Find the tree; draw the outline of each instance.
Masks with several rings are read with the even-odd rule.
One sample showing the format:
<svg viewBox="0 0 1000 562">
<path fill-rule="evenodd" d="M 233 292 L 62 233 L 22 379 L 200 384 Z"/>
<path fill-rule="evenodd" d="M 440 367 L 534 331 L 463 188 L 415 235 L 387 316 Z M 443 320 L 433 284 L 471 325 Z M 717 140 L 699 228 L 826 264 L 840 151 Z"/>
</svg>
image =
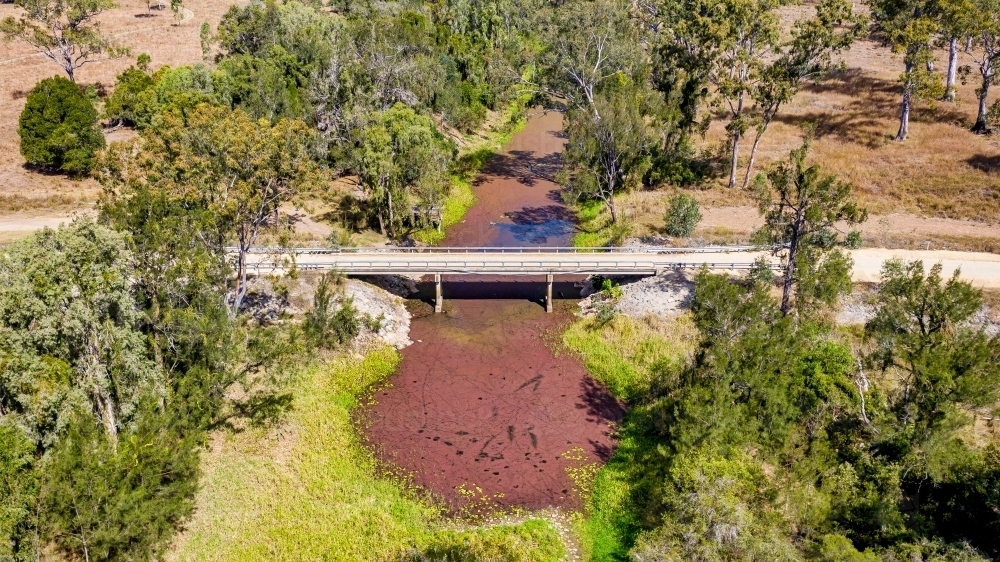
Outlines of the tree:
<svg viewBox="0 0 1000 562">
<path fill-rule="evenodd" d="M 19 19 L 9 16 L 0 23 L 0 29 L 6 41 L 20 40 L 29 44 L 39 52 L 62 67 L 70 80 L 75 82 L 75 70 L 98 59 L 102 55 L 114 58 L 127 55 L 128 49 L 114 43 L 111 37 L 101 32 L 99 23 L 95 20 L 103 11 L 117 7 L 113 0 L 16 0 L 16 5 L 26 11 Z"/>
<path fill-rule="evenodd" d="M 97 113 L 90 101 L 77 85 L 64 78 L 53 77 L 40 81 L 29 94 L 19 120 L 18 133 L 21 141 L 20 148 L 21 154 L 29 164 L 77 175 L 84 175 L 91 169 L 94 153 L 105 145 L 104 137 L 97 127 Z"/>
<path fill-rule="evenodd" d="M 86 415 L 74 418 L 44 464 L 39 475 L 38 508 L 41 513 L 38 532 L 45 540 L 76 559 L 118 561 L 159 559 L 174 534 L 175 526 L 193 510 L 194 493 L 197 487 L 199 433 L 181 433 L 172 426 L 170 417 L 148 407 L 135 428 L 122 435 L 123 439 L 117 443 L 111 440 Z"/>
<path fill-rule="evenodd" d="M 145 131 L 137 147 L 138 153 L 130 153 L 127 148 L 115 150 L 105 159 L 100 178 L 112 200 L 142 187 L 171 200 L 180 201 L 206 214 L 206 219 L 198 225 L 209 230 L 201 234 L 213 251 L 221 255 L 226 244 L 235 243 L 236 249 L 234 257 L 236 280 L 228 301 L 233 315 L 239 311 L 247 289 L 247 254 L 263 230 L 277 226 L 279 207 L 303 191 L 319 186 L 324 176 L 313 160 L 310 141 L 313 135 L 305 122 L 283 119 L 272 125 L 265 120 L 254 120 L 240 110 L 201 104 L 189 110 L 164 113 L 156 128 Z M 126 163 L 133 158 L 138 165 Z"/>
<path fill-rule="evenodd" d="M 147 124 L 148 116 L 142 114 L 149 112 L 146 107 L 155 97 L 153 90 L 154 83 L 152 78 L 144 69 L 131 66 L 116 77 L 115 89 L 105 102 L 104 115 L 114 125 L 126 125 L 135 126 L 141 123 Z"/>
<path fill-rule="evenodd" d="M 891 390 L 888 401 L 893 417 L 894 431 L 907 435 L 912 446 L 918 446 L 945 425 L 945 420 L 959 410 L 995 404 L 1000 386 L 1000 338 L 987 336 L 985 332 L 969 322 L 982 306 L 982 293 L 963 281 L 958 270 L 946 281 L 942 280 L 942 264 L 935 264 L 926 275 L 922 261 L 906 262 L 891 259 L 884 264 L 879 287 L 874 299 L 875 315 L 865 326 L 865 336 L 872 348 L 865 361 L 885 377 Z"/>
<path fill-rule="evenodd" d="M 441 204 L 449 186 L 447 172 L 454 155 L 453 145 L 439 133 L 430 119 L 401 104 L 397 104 L 387 111 L 378 115 L 359 132 L 354 153 L 360 182 L 366 193 L 383 235 L 395 237 L 414 207 L 426 210 Z"/>
<path fill-rule="evenodd" d="M 850 261 L 837 250 L 830 252 L 839 242 L 835 226 L 839 222 L 855 225 L 867 220 L 867 211 L 858 206 L 851 194 L 851 185 L 840 181 L 833 175 L 822 175 L 819 165 L 807 166 L 805 161 L 813 137 L 810 131 L 801 147 L 792 151 L 787 162 L 778 164 L 765 176 L 759 175 L 756 181 L 754 197 L 766 224 L 754 235 L 758 241 L 777 246 L 786 253 L 781 310 L 786 315 L 793 309 L 792 294 L 794 289 L 796 304 L 804 309 L 813 301 L 832 303 L 841 292 L 850 290 Z"/>
<path fill-rule="evenodd" d="M 821 76 L 831 65 L 832 55 L 849 47 L 864 27 L 862 18 L 853 13 L 850 3 L 843 0 L 825 0 L 817 5 L 815 16 L 794 22 L 791 40 L 783 41 L 777 10 L 789 2 L 782 0 L 706 0 L 701 2 L 669 4 L 662 17 L 667 28 L 664 34 L 665 49 L 679 64 L 668 58 L 666 64 L 677 64 L 697 82 L 702 80 L 712 85 L 717 93 L 712 106 L 723 107 L 728 119 L 729 149 L 729 187 L 735 187 L 742 140 L 751 128 L 756 131 L 743 183 L 746 188 L 751 178 L 755 154 L 761 138 L 783 105 L 792 99 L 805 79 Z"/>
<path fill-rule="evenodd" d="M 549 13 L 549 20 L 544 26 L 547 49 L 542 55 L 545 84 L 548 90 L 565 99 L 573 106 L 585 105 L 600 118 L 596 98 L 599 88 L 610 79 L 619 74 L 629 77 L 640 63 L 641 53 L 638 47 L 639 34 L 629 16 L 626 6 L 614 0 L 575 0 L 552 9 Z"/>
<path fill-rule="evenodd" d="M 969 29 L 973 38 L 973 59 L 980 74 L 980 85 L 976 90 L 978 101 L 977 119 L 971 129 L 974 133 L 986 133 L 990 131 L 988 119 L 988 96 L 991 85 L 997 83 L 999 77 L 998 68 L 1000 64 L 1000 0 L 975 0 L 969 12 L 970 23 Z"/>
<path fill-rule="evenodd" d="M 884 45 L 889 46 L 894 52 L 903 54 L 904 72 L 899 79 L 903 87 L 900 114 L 900 125 L 895 140 L 905 141 L 909 131 L 909 120 L 913 103 L 917 99 L 933 100 L 939 98 L 944 93 L 939 78 L 931 69 L 932 56 L 931 41 L 940 28 L 940 22 L 932 2 L 924 0 L 872 0 L 871 7 L 875 33 Z"/>
<path fill-rule="evenodd" d="M 941 35 L 948 44 L 949 54 L 943 100 L 954 103 L 956 97 L 955 85 L 958 73 L 958 41 L 960 37 L 971 38 L 972 34 L 973 21 L 976 17 L 976 8 L 973 0 L 941 0 L 939 3 Z M 966 48 L 967 53 L 971 48 L 971 43 Z"/>
<path fill-rule="evenodd" d="M 144 336 L 137 330 L 141 315 L 132 298 L 132 260 L 122 235 L 87 219 L 56 230 L 46 229 L 12 246 L 0 259 L 0 410 L 13 418 L 39 446 L 50 446 L 78 408 L 90 414 L 112 441 L 136 420 L 141 399 L 164 394 L 163 373 L 147 358 Z"/>
<path fill-rule="evenodd" d="M 603 201 L 614 223 L 618 222 L 618 212 L 615 202 L 615 194 L 639 183 L 648 166 L 653 143 L 643 111 L 643 94 L 627 87 L 624 91 L 612 91 L 595 97 L 593 108 L 586 106 L 570 111 L 567 117 L 568 142 L 563 157 L 567 167 L 565 173 L 569 196 Z"/>
<path fill-rule="evenodd" d="M 668 235 L 678 237 L 687 237 L 691 235 L 702 217 L 697 201 L 694 197 L 685 193 L 679 193 L 670 198 L 668 208 L 665 215 L 665 230 Z"/>
<path fill-rule="evenodd" d="M 13 421 L 0 416 L 0 558 L 7 560 L 18 560 L 36 546 L 31 536 L 31 531 L 34 525 L 33 509 L 37 494 L 37 476 L 34 471 L 36 460 L 34 455 L 36 446 Z"/>
<path fill-rule="evenodd" d="M 816 5 L 816 16 L 794 22 L 791 41 L 776 50 L 777 58 L 763 69 L 757 83 L 750 92 L 754 104 L 751 121 L 755 134 L 744 176 L 743 189 L 747 188 L 751 181 L 755 157 L 761 138 L 782 107 L 794 98 L 804 80 L 821 78 L 832 67 L 832 56 L 849 48 L 864 31 L 866 26 L 866 19 L 854 13 L 852 5 L 844 0 L 824 0 Z"/>
</svg>

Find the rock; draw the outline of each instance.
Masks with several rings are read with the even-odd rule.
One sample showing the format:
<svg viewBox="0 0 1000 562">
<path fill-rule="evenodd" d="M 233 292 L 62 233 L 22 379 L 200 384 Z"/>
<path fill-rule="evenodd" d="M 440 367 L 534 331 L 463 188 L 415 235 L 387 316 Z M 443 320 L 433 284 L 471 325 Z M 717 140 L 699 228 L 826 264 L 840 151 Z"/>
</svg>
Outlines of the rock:
<svg viewBox="0 0 1000 562">
<path fill-rule="evenodd" d="M 677 315 L 690 306 L 694 287 L 690 272 L 682 271 L 669 271 L 658 276 L 644 277 L 619 277 L 610 279 L 620 287 L 622 294 L 615 304 L 616 312 L 634 318 L 639 318 L 651 314 L 664 317 Z M 591 315 L 596 313 L 604 297 L 599 287 L 593 287 L 593 277 L 585 283 L 581 294 L 587 297 L 580 301 L 581 312 L 585 315 Z"/>
<path fill-rule="evenodd" d="M 416 283 L 420 281 L 420 276 L 392 275 L 374 275 L 360 277 L 358 278 L 370 284 L 378 287 L 394 295 L 405 298 L 417 293 L 418 289 Z"/>
<path fill-rule="evenodd" d="M 347 279 L 345 283 L 345 296 L 352 299 L 354 305 L 360 313 L 379 321 L 373 335 L 399 350 L 413 343 L 409 338 L 410 315 L 404 306 L 401 298 L 382 289 L 357 279 Z"/>
<path fill-rule="evenodd" d="M 358 312 L 373 322 L 362 322 L 362 332 L 358 337 L 360 344 L 377 338 L 398 349 L 408 346 L 412 343 L 409 339 L 410 314 L 405 308 L 401 297 L 375 285 L 356 279 L 343 279 L 342 294 L 337 299 L 351 298 Z M 299 274 L 296 278 L 264 276 L 250 279 L 248 291 L 240 312 L 251 315 L 260 325 L 270 325 L 286 319 L 301 316 L 313 306 L 315 292 L 321 276 L 315 273 Z M 379 280 L 400 293 L 408 295 L 416 292 L 415 282 L 404 277 L 394 276 L 379 276 Z M 377 326 L 370 326 L 377 320 Z"/>
</svg>

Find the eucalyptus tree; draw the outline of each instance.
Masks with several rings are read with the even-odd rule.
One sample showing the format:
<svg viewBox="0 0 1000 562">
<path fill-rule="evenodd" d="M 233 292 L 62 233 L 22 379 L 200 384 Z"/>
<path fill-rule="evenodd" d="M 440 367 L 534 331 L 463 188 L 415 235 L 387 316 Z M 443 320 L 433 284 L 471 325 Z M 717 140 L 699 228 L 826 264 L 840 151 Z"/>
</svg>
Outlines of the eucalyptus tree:
<svg viewBox="0 0 1000 562">
<path fill-rule="evenodd" d="M 945 80 L 943 100 L 951 102 L 956 101 L 956 90 L 955 86 L 959 71 L 958 62 L 958 41 L 960 37 L 971 41 L 973 23 L 976 8 L 973 0 L 940 0 L 937 7 L 939 11 L 940 25 L 940 34 L 948 46 L 949 54 Z M 966 52 L 970 51 L 972 46 L 970 41 L 966 46 Z"/>
<path fill-rule="evenodd" d="M 18 0 L 14 3 L 25 11 L 17 20 L 12 16 L 5 17 L 0 24 L 0 29 L 5 41 L 19 40 L 27 43 L 47 58 L 60 65 L 70 80 L 75 82 L 76 70 L 86 64 L 99 60 L 102 55 L 112 58 L 126 56 L 128 49 L 116 43 L 110 35 L 103 32 L 96 18 L 105 11 L 118 6 L 113 0 Z"/>
<path fill-rule="evenodd" d="M 414 207 L 426 209 L 440 205 L 450 184 L 447 173 L 454 155 L 454 146 L 438 132 L 430 118 L 421 115 L 402 104 L 397 104 L 385 112 L 379 114 L 357 134 L 353 152 L 359 179 L 383 235 L 396 237 Z"/>
<path fill-rule="evenodd" d="M 279 207 L 293 199 L 302 192 L 319 186 L 325 176 L 313 159 L 310 128 L 303 121 L 283 119 L 272 125 L 265 120 L 254 120 L 241 110 L 201 104 L 185 112 L 168 111 L 161 115 L 156 126 L 146 130 L 135 146 L 117 146 L 106 157 L 99 176 L 111 201 L 141 188 L 167 201 L 182 202 L 185 207 L 198 210 L 207 218 L 193 226 L 199 229 L 199 238 L 212 252 L 222 255 L 227 244 L 235 243 L 235 281 L 227 301 L 232 315 L 238 313 L 247 290 L 247 253 L 263 232 L 276 226 Z"/>
<path fill-rule="evenodd" d="M 980 84 L 976 91 L 978 102 L 977 118 L 971 130 L 977 133 L 985 133 L 990 131 L 988 120 L 988 98 L 990 87 L 998 82 L 1000 62 L 1000 0 L 972 0 L 973 5 L 968 14 L 973 45 L 971 53 L 980 76 Z"/>
<path fill-rule="evenodd" d="M 785 252 L 785 267 L 782 284 L 781 312 L 788 314 L 793 308 L 808 309 L 815 303 L 832 304 L 841 293 L 850 290 L 850 259 L 835 248 L 841 241 L 836 229 L 838 224 L 857 225 L 867 220 L 867 211 L 858 205 L 851 193 L 851 185 L 831 175 L 823 175 L 818 165 L 807 165 L 806 160 L 811 140 L 810 133 L 802 146 L 792 151 L 787 162 L 779 163 L 770 170 L 765 178 L 758 175 L 754 195 L 765 224 L 754 236 L 759 242 L 776 245 L 776 250 Z"/>
<path fill-rule="evenodd" d="M 905 141 L 909 133 L 909 121 L 915 99 L 935 99 L 941 97 L 943 89 L 940 79 L 931 69 L 933 54 L 931 47 L 932 39 L 940 32 L 941 20 L 933 0 L 872 0 L 870 5 L 874 32 L 881 42 L 895 52 L 903 55 L 904 71 L 900 78 L 902 93 L 898 131 L 894 140 Z"/>
<path fill-rule="evenodd" d="M 628 5 L 617 0 L 573 0 L 549 9 L 544 19 L 542 31 L 546 47 L 540 58 L 544 67 L 543 86 L 547 91 L 566 100 L 572 106 L 586 106 L 600 119 L 597 98 L 601 87 L 617 76 L 630 77 L 642 63 L 645 56 L 640 45 L 640 31 L 628 12 Z"/>
<path fill-rule="evenodd" d="M 864 29 L 864 19 L 853 12 L 852 5 L 844 0 L 824 0 L 818 4 L 814 15 L 795 22 L 789 39 L 783 40 L 778 10 L 791 2 L 784 0 L 704 0 L 699 2 L 668 4 L 661 17 L 664 25 L 661 63 L 679 66 L 690 79 L 710 85 L 714 91 L 711 106 L 725 111 L 729 141 L 729 187 L 736 186 L 742 142 L 751 129 L 755 132 L 743 183 L 746 188 L 751 180 L 756 150 L 763 135 L 782 107 L 795 96 L 803 80 L 820 76 L 831 67 L 833 55 L 849 47 Z"/>
<path fill-rule="evenodd" d="M 595 98 L 593 106 L 578 107 L 570 111 L 567 117 L 568 140 L 563 158 L 566 165 L 564 182 L 571 197 L 600 200 L 604 203 L 613 223 L 618 221 L 619 215 L 615 200 L 615 194 L 639 184 L 650 163 L 650 156 L 655 144 L 644 109 L 649 93 L 633 87 L 599 93 Z"/>
<path fill-rule="evenodd" d="M 743 189 L 750 185 L 757 150 L 762 137 L 782 107 L 792 100 L 805 80 L 821 78 L 833 65 L 832 56 L 847 49 L 865 31 L 867 19 L 853 12 L 853 6 L 845 0 L 823 0 L 816 5 L 814 16 L 797 21 L 793 27 L 791 40 L 779 46 L 775 53 L 778 57 L 764 67 L 751 93 L 754 104 L 751 120 L 755 133 L 744 175 Z"/>
</svg>

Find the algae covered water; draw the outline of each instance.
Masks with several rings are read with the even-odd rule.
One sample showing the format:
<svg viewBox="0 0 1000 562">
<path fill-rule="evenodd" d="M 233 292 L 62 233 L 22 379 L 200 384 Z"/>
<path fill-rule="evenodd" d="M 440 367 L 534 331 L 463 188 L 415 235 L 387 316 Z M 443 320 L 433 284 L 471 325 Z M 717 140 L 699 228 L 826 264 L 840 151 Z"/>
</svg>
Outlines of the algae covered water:
<svg viewBox="0 0 1000 562">
<path fill-rule="evenodd" d="M 575 300 L 557 300 L 555 314 L 544 313 L 544 279 L 528 277 L 445 276 L 443 314 L 417 314 L 411 325 L 411 346 L 403 349 L 401 365 L 387 387 L 375 394 L 375 404 L 365 412 L 367 436 L 382 459 L 412 476 L 413 480 L 457 508 L 482 498 L 499 505 L 532 508 L 579 505 L 568 471 L 608 459 L 614 448 L 612 429 L 624 411 L 573 356 L 555 353 L 545 338 L 557 338 L 572 317 Z M 525 127 L 492 159 L 473 187 L 478 200 L 461 223 L 449 230 L 443 246 L 566 246 L 574 234 L 574 214 L 560 201 L 558 185 L 553 181 L 564 145 L 561 113 L 538 111 L 531 114 Z M 573 280 L 557 282 L 554 292 L 566 299 L 576 296 Z"/>
</svg>

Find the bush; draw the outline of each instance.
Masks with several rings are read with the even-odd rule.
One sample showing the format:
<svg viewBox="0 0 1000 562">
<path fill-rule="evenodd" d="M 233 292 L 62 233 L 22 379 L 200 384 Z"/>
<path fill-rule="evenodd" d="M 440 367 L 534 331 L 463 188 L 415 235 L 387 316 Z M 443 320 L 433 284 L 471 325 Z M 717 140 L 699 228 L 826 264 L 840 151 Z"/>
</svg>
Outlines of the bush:
<svg viewBox="0 0 1000 562">
<path fill-rule="evenodd" d="M 307 313 L 303 326 L 306 334 L 316 346 L 324 348 L 332 348 L 349 341 L 359 334 L 361 324 L 357 310 L 350 299 L 344 299 L 342 305 L 334 310 L 334 294 L 333 287 L 340 278 L 329 275 L 323 275 L 320 279 L 314 299 L 314 308 Z"/>
<path fill-rule="evenodd" d="M 669 206 L 665 216 L 665 230 L 668 235 L 678 237 L 689 237 L 693 232 L 698 223 L 702 218 L 697 201 L 691 196 L 685 193 L 678 193 L 669 199 Z"/>
<path fill-rule="evenodd" d="M 29 164 L 77 175 L 88 173 L 92 165 L 94 153 L 105 146 L 105 141 L 97 126 L 97 113 L 91 102 L 77 85 L 65 78 L 57 76 L 43 80 L 37 84 L 28 96 L 25 107 L 20 116 L 18 131 L 21 142 L 21 153 Z"/>
</svg>

